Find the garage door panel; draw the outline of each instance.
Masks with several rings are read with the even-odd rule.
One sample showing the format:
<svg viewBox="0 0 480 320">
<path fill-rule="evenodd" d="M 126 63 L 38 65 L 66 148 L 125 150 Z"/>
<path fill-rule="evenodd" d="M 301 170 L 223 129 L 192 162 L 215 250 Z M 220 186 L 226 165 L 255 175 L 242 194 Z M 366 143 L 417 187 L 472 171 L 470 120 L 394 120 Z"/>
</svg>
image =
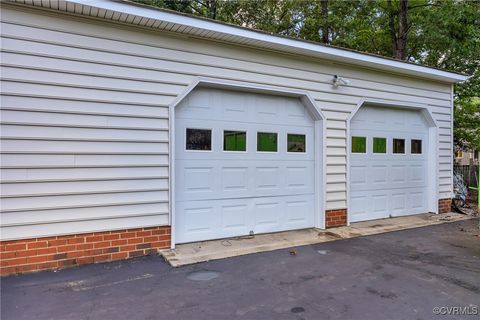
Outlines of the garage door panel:
<svg viewBox="0 0 480 320">
<path fill-rule="evenodd" d="M 215 208 L 213 206 L 197 207 L 190 207 L 184 208 L 181 204 L 177 206 L 178 217 L 176 223 L 178 241 L 186 242 L 182 235 L 188 234 L 190 239 L 194 242 L 195 238 L 199 240 L 207 238 L 211 235 L 216 224 L 213 219 L 218 215 L 214 212 Z"/>
<path fill-rule="evenodd" d="M 375 164 L 364 165 L 354 162 L 351 164 L 350 179 L 350 184 L 354 191 L 367 190 L 400 189 L 406 189 L 423 187 L 427 187 L 427 168 L 424 163 L 418 164 L 387 164 Z"/>
<path fill-rule="evenodd" d="M 389 203 L 388 198 L 388 193 L 385 193 L 381 194 L 374 194 L 371 196 L 372 202 L 372 207 L 373 205 L 372 211 L 376 214 L 380 214 L 383 216 L 388 215 L 389 208 L 388 207 Z"/>
<path fill-rule="evenodd" d="M 427 204 L 425 200 L 426 196 L 425 192 L 421 191 L 414 192 L 410 192 L 409 197 L 409 199 L 410 209 L 415 210 L 423 210 L 425 209 Z"/>
<path fill-rule="evenodd" d="M 288 189 L 290 193 L 297 191 L 300 192 L 307 192 L 313 190 L 314 186 L 314 178 L 311 174 L 314 170 L 314 162 L 308 162 L 304 164 L 298 163 L 294 165 L 286 165 L 285 185 L 286 189 Z"/>
<path fill-rule="evenodd" d="M 393 109 L 377 107 L 363 107 L 351 122 L 351 136 L 366 137 L 366 148 L 365 153 L 351 153 L 350 182 L 351 191 L 350 204 L 351 221 L 360 221 L 427 212 L 428 168 L 428 125 L 420 111 L 400 109 Z M 374 153 L 373 139 L 376 138 L 386 138 L 386 153 Z M 404 139 L 404 153 L 393 153 L 393 139 Z M 422 140 L 421 154 L 413 154 L 411 148 L 411 139 Z"/>
<path fill-rule="evenodd" d="M 358 191 L 352 192 L 350 199 L 350 221 L 353 222 L 376 219 L 386 218 L 392 216 L 402 216 L 412 214 L 417 214 L 427 212 L 427 202 L 426 194 L 423 188 L 414 188 L 407 192 L 397 190 L 371 191 Z"/>
<path fill-rule="evenodd" d="M 185 159 L 207 159 L 236 160 L 275 161 L 290 161 L 307 160 L 314 161 L 315 157 L 314 127 L 305 128 L 288 125 L 269 125 L 258 123 L 237 123 L 222 121 L 212 121 L 210 120 L 200 121 L 193 119 L 182 119 L 177 122 L 175 130 L 176 140 L 175 148 L 176 155 L 176 159 L 180 160 Z M 190 150 L 186 150 L 186 128 L 195 129 L 204 129 L 211 130 L 212 139 L 211 144 L 211 150 L 206 151 Z M 230 131 L 241 131 L 246 132 L 246 151 L 223 151 L 223 130 Z M 257 132 L 277 133 L 277 152 L 257 152 Z M 305 135 L 306 152 L 287 152 L 287 134 L 298 134 Z"/>
<path fill-rule="evenodd" d="M 305 108 L 299 99 L 268 95 L 261 95 L 253 93 L 239 92 L 204 88 L 200 90 L 196 90 L 187 97 L 177 109 L 176 114 L 176 119 L 190 119 L 213 120 L 252 123 L 278 124 L 283 125 L 287 123 L 290 125 L 311 126 L 313 121 Z"/>
<path fill-rule="evenodd" d="M 315 178 L 311 173 L 314 169 L 314 162 L 308 161 L 285 162 L 278 165 L 268 165 L 269 162 L 248 161 L 200 160 L 177 160 L 176 165 L 180 179 L 176 178 L 177 192 L 176 197 L 178 201 L 237 198 L 263 196 L 278 196 L 302 194 L 313 194 Z"/>
<path fill-rule="evenodd" d="M 177 237 L 176 241 L 179 243 L 219 238 L 224 238 L 245 235 L 252 231 L 256 234 L 260 233 L 275 232 L 294 229 L 307 228 L 313 226 L 313 199 L 309 194 L 283 197 L 263 197 L 239 199 L 207 200 L 177 202 L 176 213 Z"/>
<path fill-rule="evenodd" d="M 368 195 L 364 193 L 360 192 L 351 192 L 350 199 L 350 207 L 351 205 L 350 214 L 352 219 L 352 221 L 355 216 L 368 213 Z"/>
<path fill-rule="evenodd" d="M 253 199 L 254 209 L 253 214 L 255 218 L 255 229 L 252 229 L 257 233 L 274 232 L 279 231 L 312 227 L 313 223 L 313 215 L 311 214 L 314 210 L 313 205 L 313 197 L 306 195 L 296 195 L 298 196 L 276 197 L 274 198 L 270 197 Z"/>
<path fill-rule="evenodd" d="M 252 108 L 253 113 L 256 117 L 258 122 L 276 122 L 278 123 L 282 121 L 279 118 L 284 103 L 275 98 L 263 97 L 258 97 L 250 100 L 255 100 L 255 102 L 259 104 L 256 105 L 262 107 Z"/>
<path fill-rule="evenodd" d="M 427 208 L 426 193 L 422 187 L 417 189 L 413 189 L 408 192 L 404 192 L 392 191 L 392 216 L 401 216 L 405 215 L 423 213 L 428 211 Z"/>
<path fill-rule="evenodd" d="M 390 168 L 391 179 L 390 180 L 390 185 L 394 188 L 401 188 L 407 185 L 407 168 L 405 164 L 400 164 L 402 165 L 392 165 Z"/>
<path fill-rule="evenodd" d="M 213 220 L 215 207 L 205 204 L 197 207 L 193 206 L 189 206 L 184 208 L 181 204 L 178 206 L 177 211 L 184 213 L 178 217 L 178 224 L 184 226 L 185 230 L 191 234 L 198 234 L 207 233 L 211 231 L 211 227 L 214 225 Z"/>
<path fill-rule="evenodd" d="M 392 214 L 400 214 L 407 211 L 407 197 L 405 193 L 406 192 L 392 192 L 391 199 L 391 210 Z"/>
<path fill-rule="evenodd" d="M 384 218 L 388 213 L 389 208 L 384 203 L 386 200 L 388 203 L 388 194 L 372 194 L 368 192 L 361 192 L 352 192 L 350 199 L 350 221 L 354 222 L 373 219 L 377 219 Z"/>
<path fill-rule="evenodd" d="M 259 167 L 255 167 L 255 189 L 260 192 L 263 190 L 274 191 L 278 191 L 281 187 L 280 188 L 281 183 L 280 179 L 281 179 L 280 166 L 261 166 Z"/>
<path fill-rule="evenodd" d="M 314 122 L 305 108 L 298 99 L 210 89 L 200 89 L 192 94 L 176 108 L 175 132 L 176 212 L 176 242 L 180 243 L 245 235 L 251 232 L 257 233 L 273 232 L 310 227 L 314 226 L 315 170 L 315 133 Z M 277 133 L 277 152 L 257 151 L 257 132 Z M 246 132 L 246 147 L 243 139 L 237 151 L 224 151 L 224 131 L 237 131 Z M 288 152 L 288 134 L 305 135 L 305 152 Z M 195 132 L 190 139 L 197 139 L 198 147 L 211 150 L 186 150 L 186 129 L 203 129 L 211 130 L 211 141 L 208 134 Z M 298 137 L 294 137 L 292 148 L 301 150 L 302 144 Z"/>
<path fill-rule="evenodd" d="M 426 173 L 427 169 L 424 164 L 420 163 L 421 164 L 414 164 L 410 165 L 409 170 L 409 182 L 412 183 L 419 183 L 423 184 L 426 183 Z"/>
<path fill-rule="evenodd" d="M 245 203 L 240 203 L 238 204 L 234 204 L 222 205 L 220 209 L 221 217 L 221 227 L 226 230 L 238 230 L 243 231 L 247 227 L 247 223 L 248 205 Z"/>
<path fill-rule="evenodd" d="M 310 213 L 314 211 L 314 205 L 312 197 L 300 197 L 296 200 L 286 200 L 286 222 L 289 227 L 287 229 L 293 229 L 304 228 L 313 225 L 313 221 L 312 216 Z"/>
<path fill-rule="evenodd" d="M 185 185 L 184 188 L 184 192 L 188 194 L 210 193 L 214 191 L 214 182 L 213 178 L 214 174 L 214 168 L 205 166 L 206 167 L 198 166 L 186 166 L 182 169 L 184 169 L 183 180 Z"/>
<path fill-rule="evenodd" d="M 279 229 L 281 219 L 284 215 L 284 209 L 280 202 L 278 198 L 256 199 L 254 202 L 254 208 L 255 216 L 254 214 L 255 224 L 258 232 L 271 232 L 275 230 Z"/>
<path fill-rule="evenodd" d="M 388 184 L 388 165 L 380 164 L 376 165 L 372 165 L 371 168 L 371 176 L 372 184 L 377 187 L 383 187 L 387 182 Z"/>
<path fill-rule="evenodd" d="M 230 166 L 221 168 L 222 186 L 221 185 L 223 192 L 247 192 L 249 185 L 248 179 L 249 175 L 249 168 L 245 166 Z"/>
<path fill-rule="evenodd" d="M 350 177 L 351 185 L 360 188 L 366 185 L 367 181 L 366 168 L 368 167 L 365 165 L 360 165 L 352 163 L 351 166 Z"/>
<path fill-rule="evenodd" d="M 381 130 L 385 129 L 389 132 L 418 132 L 423 133 L 425 127 L 429 127 L 425 119 L 420 113 L 419 111 L 412 110 L 376 107 L 362 107 L 351 122 L 353 130 L 354 129 L 374 128 L 376 130 Z"/>
</svg>

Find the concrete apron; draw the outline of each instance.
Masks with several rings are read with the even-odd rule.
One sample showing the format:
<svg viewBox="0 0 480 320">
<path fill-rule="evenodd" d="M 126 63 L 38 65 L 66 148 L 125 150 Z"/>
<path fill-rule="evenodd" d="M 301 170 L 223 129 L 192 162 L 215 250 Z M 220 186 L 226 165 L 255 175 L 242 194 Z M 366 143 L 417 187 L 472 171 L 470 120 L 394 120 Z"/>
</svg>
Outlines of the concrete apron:
<svg viewBox="0 0 480 320">
<path fill-rule="evenodd" d="M 175 267 L 213 260 L 255 253 L 282 249 L 299 246 L 315 244 L 357 237 L 408 229 L 464 220 L 472 218 L 473 217 L 456 213 L 436 214 L 429 214 L 423 214 L 353 223 L 349 226 L 332 228 L 325 230 L 313 228 L 258 235 L 206 241 L 176 245 L 176 249 L 166 250 L 160 250 L 160 253 L 171 266 Z"/>
</svg>

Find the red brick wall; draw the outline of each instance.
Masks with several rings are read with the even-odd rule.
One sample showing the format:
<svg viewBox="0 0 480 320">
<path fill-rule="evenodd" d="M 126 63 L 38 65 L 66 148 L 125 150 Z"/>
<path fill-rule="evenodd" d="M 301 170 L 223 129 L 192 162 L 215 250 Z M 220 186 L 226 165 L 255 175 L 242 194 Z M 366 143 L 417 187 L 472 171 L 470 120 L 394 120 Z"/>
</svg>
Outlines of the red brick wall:
<svg viewBox="0 0 480 320">
<path fill-rule="evenodd" d="M 347 223 L 347 209 L 336 209 L 334 210 L 326 210 L 325 212 L 326 226 L 328 228 L 341 226 L 345 226 Z"/>
<path fill-rule="evenodd" d="M 0 274 L 3 275 L 23 273 L 44 270 L 62 268 L 71 266 L 80 265 L 124 259 L 147 255 L 156 253 L 158 249 L 170 248 L 171 233 L 169 225 L 168 226 L 154 227 L 80 234 L 7 241 L 0 241 Z"/>
<path fill-rule="evenodd" d="M 452 199 L 448 198 L 449 199 L 439 199 L 438 202 L 438 207 L 439 213 L 446 213 L 451 212 L 451 205 Z"/>
</svg>

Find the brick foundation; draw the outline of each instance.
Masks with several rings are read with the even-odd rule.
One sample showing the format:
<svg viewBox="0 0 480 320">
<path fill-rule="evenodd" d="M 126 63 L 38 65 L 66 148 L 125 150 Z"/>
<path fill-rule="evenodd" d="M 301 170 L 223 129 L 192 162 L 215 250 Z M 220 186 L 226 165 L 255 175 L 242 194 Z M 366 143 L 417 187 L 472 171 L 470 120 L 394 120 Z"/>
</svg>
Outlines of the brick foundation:
<svg viewBox="0 0 480 320">
<path fill-rule="evenodd" d="M 448 198 L 446 199 L 439 199 L 438 202 L 438 209 L 439 213 L 446 213 L 451 212 L 451 207 L 452 199 Z"/>
<path fill-rule="evenodd" d="M 345 226 L 347 223 L 347 209 L 337 209 L 333 210 L 326 210 L 325 212 L 325 216 L 326 228 Z"/>
<path fill-rule="evenodd" d="M 0 272 L 2 276 L 7 275 L 62 268 L 79 265 L 111 261 L 130 258 L 152 254 L 156 254 L 158 249 L 170 248 L 171 233 L 169 225 L 159 227 L 153 227 L 89 233 L 61 236 L 45 237 L 20 240 L 0 241 Z"/>
</svg>

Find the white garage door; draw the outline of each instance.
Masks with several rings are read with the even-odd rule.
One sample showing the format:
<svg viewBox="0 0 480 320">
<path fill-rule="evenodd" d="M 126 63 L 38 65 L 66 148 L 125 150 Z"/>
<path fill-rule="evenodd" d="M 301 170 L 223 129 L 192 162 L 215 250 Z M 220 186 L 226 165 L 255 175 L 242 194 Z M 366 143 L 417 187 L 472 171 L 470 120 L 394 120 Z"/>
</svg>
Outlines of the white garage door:
<svg viewBox="0 0 480 320">
<path fill-rule="evenodd" d="M 194 90 L 176 109 L 175 132 L 176 217 L 175 226 L 177 243 L 246 235 L 253 231 L 255 234 L 310 227 L 314 226 L 314 122 L 299 99 L 204 88 Z"/>
<path fill-rule="evenodd" d="M 390 108 L 370 107 L 362 107 L 352 120 L 351 125 L 350 149 L 351 154 L 350 181 L 350 222 L 360 221 L 428 212 L 428 200 L 427 185 L 428 125 L 420 111 Z"/>
</svg>

